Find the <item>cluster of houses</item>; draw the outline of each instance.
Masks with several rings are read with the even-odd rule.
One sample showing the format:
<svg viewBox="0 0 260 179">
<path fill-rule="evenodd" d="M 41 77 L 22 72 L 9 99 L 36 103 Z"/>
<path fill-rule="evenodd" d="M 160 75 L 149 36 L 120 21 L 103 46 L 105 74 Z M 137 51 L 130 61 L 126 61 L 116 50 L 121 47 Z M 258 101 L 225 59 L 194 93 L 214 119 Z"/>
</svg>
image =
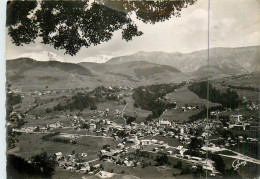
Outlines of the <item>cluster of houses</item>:
<svg viewBox="0 0 260 179">
<path fill-rule="evenodd" d="M 247 104 L 246 105 L 246 110 L 251 111 L 260 109 L 259 108 L 259 104 L 257 105 L 252 102 L 249 100 L 244 96 L 243 99 L 243 103 Z"/>
<path fill-rule="evenodd" d="M 58 153 L 55 153 L 56 159 L 58 163 L 58 166 L 64 168 L 66 170 L 74 172 L 86 173 L 90 171 L 90 166 L 88 162 L 82 162 L 82 158 L 83 159 L 88 156 L 86 155 L 88 154 L 84 153 L 78 154 L 64 155 L 60 152 L 56 152 Z M 96 167 L 98 167 L 97 165 Z"/>
<path fill-rule="evenodd" d="M 99 153 L 100 158 L 104 160 L 105 161 L 111 162 L 119 165 L 124 165 L 128 167 L 129 167 L 133 166 L 132 167 L 137 165 L 136 161 L 134 160 L 129 160 L 128 158 L 122 157 L 122 154 L 126 154 L 126 151 L 122 149 L 117 149 L 113 150 L 108 149 L 108 150 L 103 149 L 101 150 L 100 151 L 100 155 Z"/>
<path fill-rule="evenodd" d="M 26 92 L 26 95 L 35 95 L 42 96 L 46 95 L 55 94 L 59 93 L 59 92 L 55 90 L 51 91 L 52 90 L 46 90 L 42 91 L 34 90 L 36 91 Z"/>
<path fill-rule="evenodd" d="M 185 112 L 191 110 L 196 110 L 197 108 L 197 107 L 186 105 L 184 106 L 181 107 L 181 108 L 183 112 Z"/>
<path fill-rule="evenodd" d="M 26 133 L 41 132 L 43 133 L 49 131 L 49 130 L 53 130 L 59 128 L 64 128 L 62 123 L 60 122 L 55 122 L 57 123 L 50 124 L 46 124 L 43 126 L 33 126 L 23 127 L 19 129 L 15 128 L 13 128 L 13 131 L 18 132 Z"/>
</svg>

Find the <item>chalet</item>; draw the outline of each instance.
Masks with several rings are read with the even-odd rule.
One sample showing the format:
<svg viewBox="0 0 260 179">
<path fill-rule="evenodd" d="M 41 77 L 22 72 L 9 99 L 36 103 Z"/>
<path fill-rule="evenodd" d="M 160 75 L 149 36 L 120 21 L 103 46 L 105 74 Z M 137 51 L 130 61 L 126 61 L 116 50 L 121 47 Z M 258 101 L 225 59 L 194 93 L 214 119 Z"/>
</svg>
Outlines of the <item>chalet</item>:
<svg viewBox="0 0 260 179">
<path fill-rule="evenodd" d="M 230 120 L 231 122 L 236 124 L 237 123 L 241 123 L 243 119 L 243 117 L 240 113 L 239 115 L 230 115 Z"/>
<path fill-rule="evenodd" d="M 83 153 L 82 152 L 81 157 L 87 157 L 87 153 Z"/>
<path fill-rule="evenodd" d="M 123 99 L 123 94 L 118 94 L 117 97 L 118 101 L 119 100 Z"/>
<path fill-rule="evenodd" d="M 127 138 L 126 141 L 132 143 L 136 144 L 137 145 L 141 144 L 140 143 L 140 142 L 137 137 L 133 138 Z"/>
<path fill-rule="evenodd" d="M 87 167 L 83 167 L 78 171 L 81 173 L 85 173 L 89 171 L 90 171 L 90 167 L 89 166 Z"/>
<path fill-rule="evenodd" d="M 153 144 L 157 144 L 158 142 L 158 140 L 154 139 L 152 139 L 151 142 Z"/>
<path fill-rule="evenodd" d="M 90 125 L 90 129 L 92 130 L 96 129 L 96 124 L 92 123 Z"/>
<path fill-rule="evenodd" d="M 183 146 L 178 146 L 177 149 L 178 153 L 179 151 L 180 156 L 184 156 L 184 152 L 188 149 L 183 148 Z"/>
<path fill-rule="evenodd" d="M 180 128 L 180 134 L 184 134 L 184 128 Z"/>
<path fill-rule="evenodd" d="M 124 144 L 123 143 L 119 143 L 117 146 L 117 147 L 122 149 L 123 147 L 124 149 Z"/>
<path fill-rule="evenodd" d="M 173 152 L 174 151 L 167 151 L 167 154 L 171 155 Z"/>
<path fill-rule="evenodd" d="M 163 127 L 170 126 L 171 126 L 171 122 L 170 122 L 167 120 L 159 119 L 159 123 L 158 121 L 157 126 Z"/>
<path fill-rule="evenodd" d="M 151 145 L 152 144 L 151 140 L 141 140 L 140 143 L 142 146 L 147 145 Z"/>
<path fill-rule="evenodd" d="M 74 167 L 70 166 L 65 168 L 67 169 L 66 170 L 70 171 L 75 172 L 76 170 Z"/>
<path fill-rule="evenodd" d="M 100 178 L 109 178 L 113 176 L 115 174 L 104 171 L 101 171 L 95 174 L 95 175 L 99 177 Z"/>
<path fill-rule="evenodd" d="M 134 165 L 133 161 L 131 161 L 126 160 L 125 159 L 124 164 L 129 167 L 131 166 L 135 166 Z"/>
<path fill-rule="evenodd" d="M 62 157 L 62 153 L 61 152 L 57 152 L 56 154 L 55 152 L 56 160 L 60 160 Z"/>
</svg>

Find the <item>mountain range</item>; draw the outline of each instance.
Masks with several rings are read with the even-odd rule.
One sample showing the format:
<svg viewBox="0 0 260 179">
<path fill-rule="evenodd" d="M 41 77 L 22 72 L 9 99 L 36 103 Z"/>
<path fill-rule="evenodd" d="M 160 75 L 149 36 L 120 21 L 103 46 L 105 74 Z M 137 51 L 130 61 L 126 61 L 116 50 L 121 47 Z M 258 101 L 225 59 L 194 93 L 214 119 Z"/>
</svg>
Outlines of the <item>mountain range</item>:
<svg viewBox="0 0 260 179">
<path fill-rule="evenodd" d="M 117 64 L 129 62 L 140 61 L 144 61 L 153 63 L 158 64 L 171 66 L 177 69 L 186 74 L 197 75 L 205 71 L 205 69 L 208 65 L 208 50 L 203 50 L 190 53 L 176 53 L 154 52 L 142 52 L 142 51 L 132 55 L 116 57 L 111 59 L 105 63 L 112 64 Z M 252 46 L 250 47 L 228 48 L 214 48 L 210 49 L 209 54 L 209 66 L 211 71 L 215 73 L 222 73 L 230 75 L 233 75 L 245 73 L 249 73 L 260 70 L 259 46 Z"/>
<path fill-rule="evenodd" d="M 46 51 L 40 51 L 42 52 L 38 52 L 24 53 L 18 56 L 17 58 L 30 58 L 39 61 L 51 61 L 66 62 L 66 60 L 61 56 L 52 52 Z M 104 63 L 113 58 L 112 56 L 104 55 L 95 55 L 97 56 L 92 56 L 82 59 L 71 62 L 72 63 L 86 62 L 99 63 Z"/>
<path fill-rule="evenodd" d="M 186 81 L 195 78 L 205 78 L 209 73 L 209 77 L 215 77 L 232 76 L 260 71 L 259 46 L 253 46 L 251 47 L 229 48 L 216 48 L 210 49 L 209 64 L 208 63 L 208 50 L 203 50 L 186 54 L 180 53 L 150 52 L 139 52 L 131 55 L 118 57 L 98 56 L 91 58 L 85 58 L 87 62 L 75 63 L 69 63 L 58 61 L 57 62 L 55 54 L 45 52 L 41 53 L 50 58 L 48 59 L 39 58 L 34 59 L 28 58 L 20 58 L 6 61 L 7 79 L 20 84 L 33 83 L 37 84 L 41 81 L 56 84 L 59 82 L 59 84 L 64 85 L 65 80 L 67 84 L 68 79 L 76 85 L 81 84 L 81 85 L 93 83 L 97 85 L 101 85 L 105 83 L 111 85 L 124 83 L 134 85 L 139 85 L 166 82 L 164 83 Z M 57 60 L 61 60 L 58 56 Z"/>
</svg>

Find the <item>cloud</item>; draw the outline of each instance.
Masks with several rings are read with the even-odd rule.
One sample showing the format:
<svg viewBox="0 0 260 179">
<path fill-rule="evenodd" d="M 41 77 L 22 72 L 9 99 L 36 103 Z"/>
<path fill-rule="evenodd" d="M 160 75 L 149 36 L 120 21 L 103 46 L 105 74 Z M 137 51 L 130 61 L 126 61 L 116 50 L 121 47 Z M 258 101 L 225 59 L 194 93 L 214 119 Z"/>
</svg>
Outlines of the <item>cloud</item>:
<svg viewBox="0 0 260 179">
<path fill-rule="evenodd" d="M 143 36 L 133 38 L 132 41 L 126 42 L 122 39 L 122 35 L 120 30 L 115 32 L 111 40 L 100 44 L 100 45 L 87 48 L 83 47 L 76 56 L 72 57 L 68 55 L 63 55 L 64 51 L 60 50 L 56 50 L 51 46 L 42 44 L 36 40 L 35 44 L 24 45 L 23 47 L 17 47 L 11 43 L 10 38 L 7 38 L 8 57 L 34 51 L 42 51 L 44 50 L 56 53 L 63 56 L 66 61 L 76 61 L 91 56 L 100 55 L 119 56 L 131 54 L 141 51 L 148 51 L 183 52 L 185 53 L 199 50 L 207 48 L 208 40 L 208 7 L 207 0 L 201 0 L 191 6 L 190 6 L 181 10 L 181 17 L 173 17 L 169 20 L 157 23 L 155 25 L 145 24 L 141 21 L 137 20 L 134 13 L 131 16 L 134 20 L 140 30 L 144 32 Z M 240 46 L 255 45 L 259 44 L 259 31 L 260 27 L 259 18 L 259 3 L 254 0 L 211 0 L 210 21 L 210 47 L 235 47 Z"/>
<path fill-rule="evenodd" d="M 44 50 L 44 49 L 42 44 L 37 44 L 35 45 L 30 45 L 29 47 L 27 44 L 24 48 L 27 50 L 35 51 L 39 51 Z"/>
<path fill-rule="evenodd" d="M 254 32 L 251 34 L 249 34 L 245 41 L 246 44 L 251 45 L 256 45 L 256 44 L 260 45 L 259 38 L 260 40 L 260 32 Z"/>
</svg>

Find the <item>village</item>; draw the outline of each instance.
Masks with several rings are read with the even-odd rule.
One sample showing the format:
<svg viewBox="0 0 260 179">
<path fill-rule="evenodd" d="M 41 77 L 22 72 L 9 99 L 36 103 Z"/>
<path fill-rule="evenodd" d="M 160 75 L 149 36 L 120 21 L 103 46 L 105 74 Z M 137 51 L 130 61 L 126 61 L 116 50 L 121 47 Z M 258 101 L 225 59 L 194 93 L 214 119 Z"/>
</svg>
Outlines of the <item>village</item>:
<svg viewBox="0 0 260 179">
<path fill-rule="evenodd" d="M 151 121 L 139 122 L 134 121 L 138 115 L 136 111 L 131 115 L 125 115 L 124 111 L 128 104 L 126 101 L 123 103 L 124 98 L 130 96 L 122 93 L 121 89 L 126 90 L 132 90 L 131 88 L 123 87 L 118 87 L 120 93 L 116 95 L 118 105 L 124 106 L 122 110 L 116 109 L 112 110 L 108 108 L 101 110 L 95 109 L 88 113 L 89 117 L 84 117 L 79 113 L 63 112 L 54 116 L 35 116 L 29 113 L 30 110 L 38 106 L 29 102 L 26 111 L 25 118 L 37 118 L 37 120 L 47 120 L 53 117 L 64 120 L 58 120 L 54 123 L 41 123 L 41 125 L 30 125 L 15 127 L 13 124 L 22 119 L 22 113 L 13 111 L 10 116 L 13 120 L 6 125 L 13 126 L 12 131 L 16 133 L 25 133 L 29 135 L 43 135 L 42 140 L 55 142 L 56 144 L 63 143 L 74 145 L 89 145 L 83 140 L 86 138 L 99 138 L 112 140 L 113 145 L 106 144 L 99 148 L 95 154 L 94 159 L 88 159 L 88 152 L 83 152 L 79 153 L 75 151 L 69 152 L 62 152 L 58 150 L 54 152 L 58 166 L 62 170 L 73 172 L 77 172 L 90 175 L 108 175 L 114 172 L 104 170 L 104 162 L 127 167 L 141 167 L 167 165 L 171 165 L 170 160 L 174 160 L 185 163 L 189 166 L 189 170 L 196 172 L 199 168 L 208 172 L 210 176 L 221 176 L 223 171 L 218 171 L 215 162 L 205 156 L 209 152 L 220 155 L 260 165 L 260 161 L 254 158 L 232 151 L 233 147 L 242 144 L 253 144 L 258 145 L 258 140 L 257 136 L 251 137 L 249 136 L 245 137 L 241 134 L 236 136 L 227 134 L 229 130 L 246 131 L 253 131 L 257 119 L 254 115 L 245 120 L 243 114 L 237 114 L 239 111 L 228 116 L 223 116 L 222 113 L 233 111 L 231 109 L 210 111 L 210 119 L 203 118 L 192 122 L 178 122 L 170 121 L 161 117 Z M 172 110 L 177 110 L 179 107 L 183 113 L 190 110 L 195 110 L 198 108 L 188 104 L 182 105 L 174 102 L 175 106 Z M 23 96 L 47 95 L 56 94 L 56 91 L 46 91 L 42 92 L 36 91 L 20 95 Z M 252 106 L 246 106 L 249 108 L 259 109 L 257 105 L 252 104 Z M 114 122 L 114 118 L 121 119 L 120 123 Z M 166 158 L 166 161 L 158 161 L 162 156 Z M 12 91 L 12 93 L 18 94 L 22 91 Z M 147 158 L 150 162 L 144 162 L 143 158 Z M 167 97 L 158 99 L 168 101 Z M 175 167 L 184 170 L 176 164 Z M 196 142 L 201 144 L 193 146 Z M 114 90 L 110 86 L 108 90 Z M 180 171 L 177 175 L 181 175 Z"/>
</svg>

